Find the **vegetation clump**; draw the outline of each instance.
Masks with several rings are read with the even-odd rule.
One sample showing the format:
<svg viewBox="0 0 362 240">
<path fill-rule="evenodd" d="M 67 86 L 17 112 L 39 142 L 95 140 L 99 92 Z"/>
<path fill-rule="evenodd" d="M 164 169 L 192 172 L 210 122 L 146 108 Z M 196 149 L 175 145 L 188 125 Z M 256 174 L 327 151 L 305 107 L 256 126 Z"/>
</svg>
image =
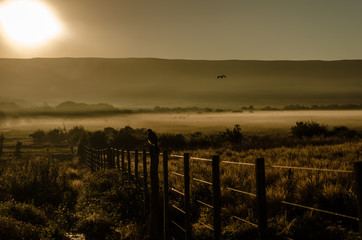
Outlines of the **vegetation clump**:
<svg viewBox="0 0 362 240">
<path fill-rule="evenodd" d="M 322 124 L 317 123 L 312 121 L 308 122 L 297 122 L 296 125 L 291 128 L 291 133 L 295 136 L 299 138 L 306 137 L 321 136 L 325 136 L 327 133 L 327 126 Z"/>
<path fill-rule="evenodd" d="M 344 126 L 340 126 L 334 127 L 332 131 L 328 131 L 327 125 L 317 123 L 313 121 L 309 121 L 305 122 L 301 121 L 302 122 L 297 122 L 295 126 L 291 127 L 291 134 L 299 138 L 303 138 L 304 137 L 309 138 L 317 136 L 330 137 L 346 138 L 350 139 L 358 137 L 358 133 L 354 130 L 350 130 L 348 127 Z"/>
<path fill-rule="evenodd" d="M 82 191 L 76 207 L 78 220 L 77 228 L 80 232 L 84 232 L 87 239 L 124 239 L 126 234 L 134 239 L 140 239 L 142 232 L 140 232 L 142 220 L 142 212 L 143 206 L 142 197 L 142 193 L 134 182 L 116 170 L 112 170 L 105 172 L 98 172 L 85 179 Z M 130 225 L 139 227 L 126 232 L 121 229 L 128 228 Z"/>
</svg>

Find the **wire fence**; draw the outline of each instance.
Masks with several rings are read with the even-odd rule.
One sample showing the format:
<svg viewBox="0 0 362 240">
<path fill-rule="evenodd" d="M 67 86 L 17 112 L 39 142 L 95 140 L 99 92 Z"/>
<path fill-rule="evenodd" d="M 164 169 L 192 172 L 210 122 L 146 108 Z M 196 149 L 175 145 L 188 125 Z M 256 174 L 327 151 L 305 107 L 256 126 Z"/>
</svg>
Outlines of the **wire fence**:
<svg viewBox="0 0 362 240">
<path fill-rule="evenodd" d="M 325 209 L 321 209 L 299 203 L 281 200 L 280 204 L 287 206 L 321 213 L 358 222 L 360 227 L 360 233 L 362 237 L 362 202 L 361 198 L 362 188 L 362 162 L 354 162 L 354 171 L 348 170 L 275 165 L 271 164 L 266 164 L 263 158 L 256 159 L 254 163 L 226 161 L 221 161 L 217 155 L 210 158 L 191 157 L 187 152 L 183 155 L 169 154 L 165 152 L 160 154 L 154 149 L 139 151 L 131 151 L 113 148 L 103 148 L 97 149 L 81 146 L 81 157 L 92 172 L 115 168 L 135 179 L 143 192 L 144 204 L 144 215 L 145 219 L 150 215 L 157 225 L 157 219 L 163 219 L 163 231 L 162 236 L 153 236 L 157 239 L 168 239 L 175 238 L 170 230 L 175 229 L 182 232 L 187 240 L 192 238 L 192 224 L 198 223 L 213 232 L 213 239 L 221 239 L 222 229 L 221 215 L 222 199 L 222 192 L 220 178 L 220 169 L 230 166 L 234 169 L 246 167 L 253 167 L 255 172 L 255 192 L 239 189 L 233 186 L 223 185 L 223 191 L 228 191 L 249 197 L 256 202 L 256 216 L 255 222 L 232 213 L 229 218 L 249 225 L 257 229 L 259 239 L 267 239 L 267 212 L 265 168 L 295 170 L 313 172 L 311 171 L 328 172 L 338 174 L 353 174 L 356 186 L 358 213 L 358 217 Z M 201 184 L 210 190 L 211 195 L 209 199 L 203 199 L 193 198 L 192 204 L 198 204 L 200 208 L 206 208 L 205 214 L 209 214 L 210 223 L 203 220 L 192 220 L 191 192 L 194 184 Z M 210 166 L 204 169 L 211 169 L 211 180 L 193 175 L 189 164 L 199 164 L 199 162 Z M 163 201 L 163 207 L 159 206 L 159 190 L 161 190 Z M 174 169 L 174 164 L 170 165 L 175 160 L 183 169 Z M 162 156 L 162 171 L 158 168 L 159 156 Z M 158 216 L 151 216 L 163 214 L 162 218 Z M 162 182 L 158 180 L 161 175 Z"/>
</svg>

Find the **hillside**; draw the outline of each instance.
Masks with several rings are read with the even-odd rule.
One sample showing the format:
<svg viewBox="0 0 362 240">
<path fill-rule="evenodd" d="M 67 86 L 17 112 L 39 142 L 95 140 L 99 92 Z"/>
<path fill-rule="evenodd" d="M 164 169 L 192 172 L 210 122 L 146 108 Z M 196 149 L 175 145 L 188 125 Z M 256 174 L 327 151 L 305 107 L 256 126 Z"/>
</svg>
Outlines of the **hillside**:
<svg viewBox="0 0 362 240">
<path fill-rule="evenodd" d="M 137 59 L 67 58 L 57 59 L 0 59 L 0 96 L 11 99 L 16 98 L 32 102 L 48 102 L 56 105 L 66 100 L 95 103 L 100 102 L 106 102 L 121 107 L 178 106 L 232 107 L 244 105 L 263 105 L 314 104 L 342 104 L 351 103 L 360 104 L 362 100 L 362 60 L 330 61 L 251 61 L 237 60 L 217 61 L 195 60 Z M 225 74 L 228 78 L 220 79 L 215 78 L 221 74 Z"/>
</svg>

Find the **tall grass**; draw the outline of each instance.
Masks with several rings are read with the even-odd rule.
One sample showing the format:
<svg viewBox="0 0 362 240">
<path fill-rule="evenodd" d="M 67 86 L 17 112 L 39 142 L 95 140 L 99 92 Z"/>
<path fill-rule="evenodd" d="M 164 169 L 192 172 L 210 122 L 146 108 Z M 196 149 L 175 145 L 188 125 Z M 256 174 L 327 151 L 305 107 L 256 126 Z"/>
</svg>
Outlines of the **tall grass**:
<svg viewBox="0 0 362 240">
<path fill-rule="evenodd" d="M 219 149 L 195 150 L 190 152 L 192 156 L 209 157 L 219 153 L 221 161 L 230 161 L 254 163 L 255 158 L 262 157 L 266 159 L 266 174 L 269 235 L 275 239 L 358 239 L 358 227 L 356 221 L 337 217 L 284 205 L 280 201 L 286 201 L 357 217 L 356 194 L 354 189 L 353 173 L 338 173 L 298 170 L 278 169 L 267 166 L 272 164 L 279 165 L 352 170 L 354 161 L 361 161 L 362 142 L 351 142 L 341 144 L 318 146 L 302 146 L 289 148 L 285 147 L 265 149 L 253 149 L 245 151 L 233 151 L 229 149 Z M 223 239 L 237 239 L 241 237 L 248 239 L 255 239 L 256 228 L 231 218 L 232 214 L 257 224 L 255 198 L 230 191 L 227 187 L 238 189 L 248 192 L 255 193 L 255 179 L 254 166 L 238 166 L 221 163 L 220 169 L 221 175 L 223 234 Z M 196 202 L 196 199 L 212 204 L 212 196 L 211 187 L 192 180 L 192 196 L 194 220 L 194 228 L 195 238 L 206 239 L 213 233 L 197 221 L 212 224 L 212 215 L 210 211 Z M 191 177 L 211 181 L 211 164 L 194 160 L 191 160 Z M 170 159 L 170 170 L 182 173 L 183 169 L 182 159 Z M 183 190 L 183 179 L 176 176 L 170 175 L 170 186 Z M 173 203 L 182 207 L 182 200 L 172 196 Z"/>
</svg>

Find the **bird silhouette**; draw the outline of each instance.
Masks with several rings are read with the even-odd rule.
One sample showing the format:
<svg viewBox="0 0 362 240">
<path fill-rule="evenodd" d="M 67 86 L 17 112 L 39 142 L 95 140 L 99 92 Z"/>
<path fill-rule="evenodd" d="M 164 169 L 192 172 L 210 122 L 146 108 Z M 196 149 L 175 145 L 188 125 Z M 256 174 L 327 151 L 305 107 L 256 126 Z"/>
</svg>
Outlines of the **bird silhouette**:
<svg viewBox="0 0 362 240">
<path fill-rule="evenodd" d="M 222 78 L 220 79 L 226 78 L 226 75 L 220 75 L 216 77 L 218 78 L 216 79 Z"/>
<path fill-rule="evenodd" d="M 148 129 L 147 132 L 148 135 L 147 138 L 148 143 L 153 147 L 159 152 L 158 143 L 158 138 L 155 132 L 154 132 L 150 129 Z"/>
</svg>

